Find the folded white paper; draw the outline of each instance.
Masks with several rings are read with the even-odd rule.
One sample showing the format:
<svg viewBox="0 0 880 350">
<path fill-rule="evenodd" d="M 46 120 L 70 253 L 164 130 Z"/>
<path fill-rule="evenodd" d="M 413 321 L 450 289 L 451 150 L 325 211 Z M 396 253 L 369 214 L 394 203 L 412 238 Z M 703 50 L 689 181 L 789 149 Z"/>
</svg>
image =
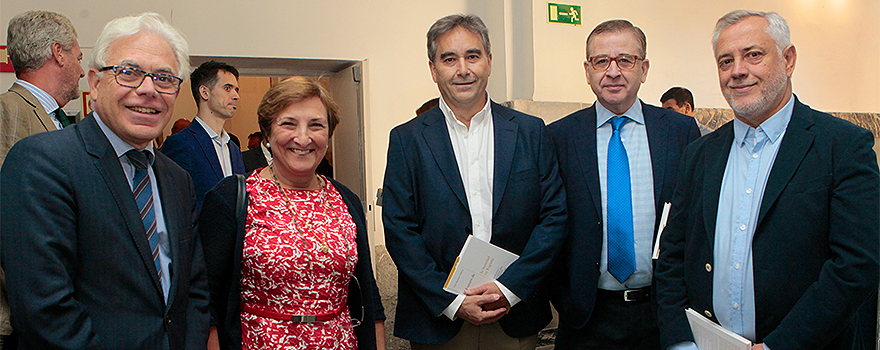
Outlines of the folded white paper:
<svg viewBox="0 0 880 350">
<path fill-rule="evenodd" d="M 653 250 L 652 259 L 656 261 L 659 257 L 660 249 L 660 239 L 663 232 L 667 224 L 669 214 L 671 206 L 671 202 L 665 202 L 658 227 L 658 229 Z"/>
<path fill-rule="evenodd" d="M 694 310 L 690 308 L 685 310 L 697 347 L 701 350 L 750 350 L 752 346 L 751 341 L 715 323 Z"/>
<path fill-rule="evenodd" d="M 455 294 L 463 294 L 465 289 L 476 287 L 495 280 L 505 271 L 508 266 L 516 260 L 519 256 L 492 244 L 469 235 L 444 285 L 444 291 Z"/>
</svg>

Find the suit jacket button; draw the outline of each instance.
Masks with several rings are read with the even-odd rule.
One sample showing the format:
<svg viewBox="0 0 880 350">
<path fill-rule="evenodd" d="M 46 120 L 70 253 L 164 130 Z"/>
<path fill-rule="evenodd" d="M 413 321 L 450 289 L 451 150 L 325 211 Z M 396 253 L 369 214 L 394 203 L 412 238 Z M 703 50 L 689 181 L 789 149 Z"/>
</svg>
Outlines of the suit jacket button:
<svg viewBox="0 0 880 350">
<path fill-rule="evenodd" d="M 705 266 L 705 268 L 707 272 L 711 272 L 712 271 L 712 267 L 710 263 L 706 263 Z"/>
<path fill-rule="evenodd" d="M 169 326 L 172 322 L 172 320 L 170 316 L 166 318 L 166 322 Z"/>
<path fill-rule="evenodd" d="M 707 317 L 711 319 L 713 317 L 712 313 L 708 310 L 705 310 L 704 313 L 706 316 Z"/>
</svg>

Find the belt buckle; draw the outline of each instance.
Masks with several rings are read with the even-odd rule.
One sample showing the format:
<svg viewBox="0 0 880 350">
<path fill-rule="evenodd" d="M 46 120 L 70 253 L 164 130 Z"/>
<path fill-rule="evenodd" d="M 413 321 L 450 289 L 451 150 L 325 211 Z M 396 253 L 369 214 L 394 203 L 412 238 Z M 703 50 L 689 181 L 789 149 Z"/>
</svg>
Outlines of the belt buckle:
<svg viewBox="0 0 880 350">
<path fill-rule="evenodd" d="M 292 321 L 298 323 L 312 323 L 317 322 L 317 316 L 315 315 L 292 315 L 291 318 Z"/>
<path fill-rule="evenodd" d="M 639 291 L 635 290 L 625 290 L 623 294 L 624 296 L 624 301 L 628 302 L 632 302 L 637 300 L 634 298 L 630 298 L 631 291 L 634 294 Z"/>
</svg>

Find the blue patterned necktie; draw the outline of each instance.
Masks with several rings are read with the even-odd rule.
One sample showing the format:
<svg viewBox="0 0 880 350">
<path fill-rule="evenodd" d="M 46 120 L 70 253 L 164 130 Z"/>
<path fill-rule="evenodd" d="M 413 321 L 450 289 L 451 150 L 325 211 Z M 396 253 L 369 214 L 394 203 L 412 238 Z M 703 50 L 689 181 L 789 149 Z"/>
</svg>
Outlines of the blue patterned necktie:
<svg viewBox="0 0 880 350">
<path fill-rule="evenodd" d="M 613 130 L 608 146 L 607 161 L 607 269 L 621 284 L 635 271 L 632 202 L 630 171 L 628 157 L 620 135 L 622 126 L 630 119 L 623 116 L 610 119 Z"/>
<path fill-rule="evenodd" d="M 147 151 L 140 151 L 133 149 L 126 152 L 131 164 L 135 166 L 135 170 L 132 182 L 132 189 L 146 233 L 154 263 L 160 280 L 162 276 L 161 266 L 158 258 L 159 252 L 157 231 L 155 213 L 153 205 L 152 188 L 150 179 L 148 175 L 147 167 L 151 164 L 150 159 L 152 154 Z"/>
</svg>

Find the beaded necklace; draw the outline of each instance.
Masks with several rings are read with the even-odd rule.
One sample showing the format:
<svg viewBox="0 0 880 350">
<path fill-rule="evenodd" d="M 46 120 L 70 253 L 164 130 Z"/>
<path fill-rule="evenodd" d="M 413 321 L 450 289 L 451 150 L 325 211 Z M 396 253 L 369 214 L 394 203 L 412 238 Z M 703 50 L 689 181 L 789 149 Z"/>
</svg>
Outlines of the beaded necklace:
<svg viewBox="0 0 880 350">
<path fill-rule="evenodd" d="M 285 191 L 279 182 L 272 163 L 270 163 L 269 167 L 273 177 L 274 182 L 281 193 L 287 208 L 291 214 L 294 226 L 301 241 L 308 258 L 310 267 L 313 259 L 311 251 L 307 248 L 305 236 L 298 222 L 298 215 L 290 203 L 290 200 Z M 322 192 L 325 206 L 329 208 L 333 215 L 345 246 L 346 265 L 352 263 L 349 252 L 350 248 L 349 242 L 342 229 L 341 222 L 333 204 L 330 200 L 326 190 L 327 182 L 323 180 L 323 186 L 321 177 L 317 174 L 315 174 Z M 318 250 L 325 254 L 330 252 L 329 244 L 325 241 L 321 241 L 316 233 L 315 237 L 322 245 Z"/>
</svg>

